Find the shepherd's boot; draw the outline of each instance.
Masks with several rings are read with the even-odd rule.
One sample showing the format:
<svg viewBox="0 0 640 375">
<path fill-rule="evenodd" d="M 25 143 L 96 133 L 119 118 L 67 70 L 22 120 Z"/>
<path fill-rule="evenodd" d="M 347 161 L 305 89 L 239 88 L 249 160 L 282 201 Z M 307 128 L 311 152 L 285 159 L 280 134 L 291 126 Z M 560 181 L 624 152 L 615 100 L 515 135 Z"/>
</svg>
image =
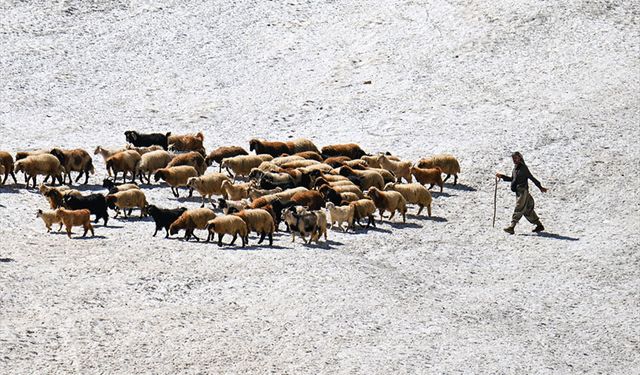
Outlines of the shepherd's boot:
<svg viewBox="0 0 640 375">
<path fill-rule="evenodd" d="M 536 227 L 531 231 L 534 232 L 541 232 L 545 229 L 541 222 L 539 220 L 533 224 L 536 224 Z"/>
<path fill-rule="evenodd" d="M 503 228 L 504 231 L 510 234 L 514 234 L 515 233 L 514 228 L 515 230 L 515 224 L 512 223 L 511 225 L 505 228 Z"/>
</svg>

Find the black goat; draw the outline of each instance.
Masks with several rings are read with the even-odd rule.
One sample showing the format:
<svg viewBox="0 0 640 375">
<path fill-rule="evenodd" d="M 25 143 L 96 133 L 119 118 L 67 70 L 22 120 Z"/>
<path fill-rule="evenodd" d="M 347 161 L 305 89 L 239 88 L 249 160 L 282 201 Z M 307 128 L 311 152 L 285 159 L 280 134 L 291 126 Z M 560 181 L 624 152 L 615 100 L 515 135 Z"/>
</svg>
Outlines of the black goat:
<svg viewBox="0 0 640 375">
<path fill-rule="evenodd" d="M 169 228 L 173 222 L 174 222 L 188 209 L 184 207 L 173 209 L 167 209 L 159 208 L 154 205 L 149 205 L 146 209 L 148 214 L 152 217 L 154 221 L 156 226 L 155 231 L 153 235 L 155 237 L 158 231 L 164 228 L 166 232 L 165 238 L 169 238 Z"/>
<path fill-rule="evenodd" d="M 106 226 L 109 218 L 107 210 L 107 203 L 104 195 L 98 193 L 96 194 L 92 194 L 80 197 L 69 195 L 64 196 L 63 201 L 63 206 L 68 209 L 74 210 L 83 209 L 88 209 L 92 214 L 96 216 L 95 222 L 97 223 L 101 217 L 104 221 L 104 225 Z"/>
<path fill-rule="evenodd" d="M 139 133 L 136 131 L 126 131 L 125 133 L 126 141 L 137 147 L 148 147 L 153 145 L 157 145 L 162 146 L 164 150 L 168 150 L 168 139 L 171 134 L 171 131 L 165 134 L 157 133 L 148 133 L 150 134 Z"/>
</svg>

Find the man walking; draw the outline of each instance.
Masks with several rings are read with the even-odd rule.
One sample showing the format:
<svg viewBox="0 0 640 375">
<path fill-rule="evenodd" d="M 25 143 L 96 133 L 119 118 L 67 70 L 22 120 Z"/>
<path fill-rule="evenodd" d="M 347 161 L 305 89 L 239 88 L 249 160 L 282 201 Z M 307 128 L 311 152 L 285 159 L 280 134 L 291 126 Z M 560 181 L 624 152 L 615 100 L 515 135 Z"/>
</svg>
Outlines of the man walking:
<svg viewBox="0 0 640 375">
<path fill-rule="evenodd" d="M 514 228 L 523 215 L 530 223 L 537 225 L 532 232 L 540 232 L 545 229 L 534 210 L 535 203 L 533 198 L 530 194 L 528 188 L 528 181 L 529 179 L 544 193 L 548 191 L 530 172 L 524 161 L 523 157 L 520 152 L 515 152 L 511 155 L 514 164 L 514 168 L 512 172 L 512 176 L 507 176 L 500 173 L 496 173 L 496 177 L 511 182 L 511 190 L 516 193 L 516 204 L 510 225 L 503 230 L 510 234 L 514 234 Z"/>
</svg>

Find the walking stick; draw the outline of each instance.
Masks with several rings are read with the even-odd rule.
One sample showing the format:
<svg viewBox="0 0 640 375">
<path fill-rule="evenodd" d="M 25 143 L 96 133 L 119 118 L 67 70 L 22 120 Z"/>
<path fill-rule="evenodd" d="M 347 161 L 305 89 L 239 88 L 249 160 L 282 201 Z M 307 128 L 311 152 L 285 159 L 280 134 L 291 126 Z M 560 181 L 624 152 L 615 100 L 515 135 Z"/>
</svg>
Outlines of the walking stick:
<svg viewBox="0 0 640 375">
<path fill-rule="evenodd" d="M 495 227 L 496 214 L 497 198 L 497 192 L 498 182 L 499 178 L 497 176 L 495 179 L 494 202 L 493 220 L 492 227 Z"/>
</svg>

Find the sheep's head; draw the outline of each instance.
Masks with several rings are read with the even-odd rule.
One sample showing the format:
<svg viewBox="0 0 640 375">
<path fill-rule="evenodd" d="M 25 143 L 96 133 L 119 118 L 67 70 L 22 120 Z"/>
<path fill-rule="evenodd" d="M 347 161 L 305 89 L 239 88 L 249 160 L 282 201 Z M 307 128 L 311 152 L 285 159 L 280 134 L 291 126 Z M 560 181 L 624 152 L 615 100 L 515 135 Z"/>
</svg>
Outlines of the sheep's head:
<svg viewBox="0 0 640 375">
<path fill-rule="evenodd" d="M 251 139 L 249 143 L 250 147 L 250 151 L 254 151 L 259 141 L 256 139 Z"/>
<path fill-rule="evenodd" d="M 194 188 L 195 188 L 199 180 L 199 178 L 197 177 L 189 177 L 187 181 L 187 186 Z"/>
<path fill-rule="evenodd" d="M 40 209 L 38 209 L 36 215 L 37 219 L 38 218 L 42 217 L 43 211 Z"/>
<path fill-rule="evenodd" d="M 24 171 L 24 164 L 23 160 L 25 159 L 23 159 L 18 161 L 14 164 L 14 172 L 19 172 Z"/>
<path fill-rule="evenodd" d="M 125 135 L 127 142 L 132 143 L 136 142 L 138 138 L 139 134 L 135 131 L 125 131 Z"/>
<path fill-rule="evenodd" d="M 178 233 L 180 229 L 176 226 L 174 226 L 173 223 L 170 227 L 169 231 L 170 235 L 174 235 Z"/>
<path fill-rule="evenodd" d="M 391 182 L 387 183 L 384 187 L 384 189 L 385 191 L 394 189 L 397 183 Z"/>
<path fill-rule="evenodd" d="M 113 195 L 109 194 L 106 198 L 106 203 L 108 207 L 114 210 L 116 209 L 115 204 L 117 200 L 117 197 Z"/>
<path fill-rule="evenodd" d="M 158 170 L 154 175 L 154 181 L 157 182 L 161 179 L 165 179 L 165 172 L 162 170 Z"/>
</svg>

